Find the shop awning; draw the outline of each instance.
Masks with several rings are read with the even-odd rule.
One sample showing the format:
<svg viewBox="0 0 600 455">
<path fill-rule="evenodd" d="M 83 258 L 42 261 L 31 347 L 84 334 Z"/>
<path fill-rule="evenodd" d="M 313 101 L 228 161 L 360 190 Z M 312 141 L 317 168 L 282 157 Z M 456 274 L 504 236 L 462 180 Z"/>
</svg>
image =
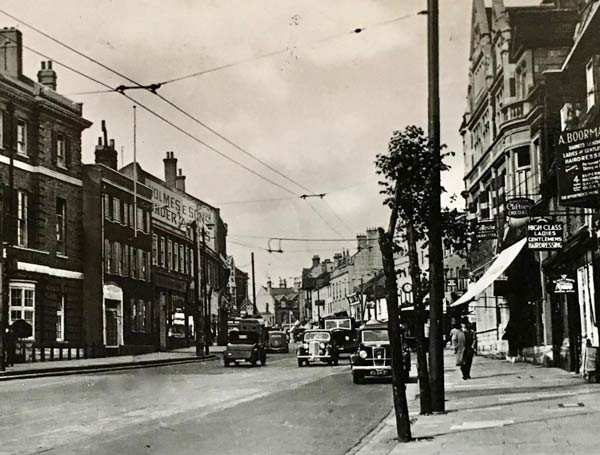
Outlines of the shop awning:
<svg viewBox="0 0 600 455">
<path fill-rule="evenodd" d="M 477 282 L 470 286 L 466 293 L 455 302 L 450 305 L 452 308 L 468 302 L 474 299 L 493 283 L 511 264 L 525 245 L 528 239 L 524 238 L 502 251 L 483 275 Z"/>
</svg>

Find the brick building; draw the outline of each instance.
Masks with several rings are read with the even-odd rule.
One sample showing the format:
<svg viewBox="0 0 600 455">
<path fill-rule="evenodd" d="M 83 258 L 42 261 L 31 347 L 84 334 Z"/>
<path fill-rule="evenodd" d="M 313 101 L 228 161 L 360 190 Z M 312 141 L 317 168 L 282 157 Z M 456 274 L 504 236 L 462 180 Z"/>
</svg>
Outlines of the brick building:
<svg viewBox="0 0 600 455">
<path fill-rule="evenodd" d="M 151 217 L 152 205 L 150 188 L 139 183 L 134 187 L 134 180 L 117 171 L 117 155 L 113 139 L 109 142 L 103 121 L 104 137 L 100 139 L 95 151 L 96 164 L 84 165 L 84 186 L 83 209 L 85 259 L 84 263 L 85 285 L 83 295 L 86 342 L 101 346 L 107 354 L 136 354 L 153 351 L 158 346 L 158 332 L 154 316 L 158 313 L 154 305 L 153 285 L 151 278 Z"/>
<path fill-rule="evenodd" d="M 3 250 L 8 259 L 3 274 L 3 309 L 3 320 L 9 324 L 21 319 L 27 321 L 34 329 L 29 341 L 46 345 L 58 343 L 76 345 L 82 343 L 82 290 L 83 276 L 82 253 L 82 188 L 81 133 L 92 124 L 82 117 L 82 106 L 57 93 L 57 76 L 50 62 L 43 62 L 35 82 L 22 73 L 22 34 L 18 29 L 5 28 L 0 31 L 2 42 L 0 53 L 0 178 L 2 233 Z"/>
<path fill-rule="evenodd" d="M 160 349 L 166 349 L 188 345 L 195 336 L 194 319 L 199 307 L 194 288 L 195 283 L 206 284 L 206 298 L 210 311 L 210 323 L 214 335 L 227 334 L 227 312 L 229 301 L 227 290 L 229 270 L 226 252 L 227 227 L 220 216 L 220 211 L 186 192 L 185 177 L 177 166 L 177 159 L 172 152 L 167 152 L 164 162 L 164 180 L 144 171 L 138 164 L 138 181 L 151 188 L 153 208 L 152 214 L 153 222 L 152 242 L 153 258 L 153 280 L 155 288 L 155 299 L 158 303 Z M 133 176 L 134 165 L 130 163 L 120 170 L 127 175 Z M 194 251 L 198 254 L 198 270 L 194 269 Z M 197 244 L 194 243 L 194 221 L 197 229 Z M 198 297 L 202 299 L 202 292 L 198 292 Z"/>
</svg>

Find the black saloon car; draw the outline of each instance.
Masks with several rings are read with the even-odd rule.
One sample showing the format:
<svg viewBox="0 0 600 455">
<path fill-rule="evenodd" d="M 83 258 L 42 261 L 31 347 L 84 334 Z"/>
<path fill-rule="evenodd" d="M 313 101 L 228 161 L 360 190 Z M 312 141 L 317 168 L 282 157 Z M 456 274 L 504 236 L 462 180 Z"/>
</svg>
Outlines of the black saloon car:
<svg viewBox="0 0 600 455">
<path fill-rule="evenodd" d="M 390 343 L 387 326 L 386 324 L 373 324 L 364 326 L 359 329 L 358 336 L 359 345 L 357 351 L 351 355 L 351 361 L 353 380 L 355 384 L 363 383 L 367 377 L 391 377 L 392 372 Z M 403 372 L 406 379 L 410 371 L 410 350 L 405 345 L 403 353 Z"/>
<path fill-rule="evenodd" d="M 339 359 L 339 352 L 333 340 L 329 331 L 320 329 L 308 330 L 304 333 L 302 344 L 297 349 L 297 359 L 299 367 L 315 362 L 326 363 L 330 365 L 338 365 Z"/>
</svg>

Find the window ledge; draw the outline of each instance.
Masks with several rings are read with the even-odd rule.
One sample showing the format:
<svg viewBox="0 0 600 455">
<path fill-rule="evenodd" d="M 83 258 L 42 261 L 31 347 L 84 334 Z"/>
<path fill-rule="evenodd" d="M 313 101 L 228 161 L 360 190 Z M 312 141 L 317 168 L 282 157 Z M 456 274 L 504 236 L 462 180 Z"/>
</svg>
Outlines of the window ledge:
<svg viewBox="0 0 600 455">
<path fill-rule="evenodd" d="M 57 167 L 63 170 L 67 170 L 69 169 L 66 165 L 58 163 L 57 162 Z"/>
<path fill-rule="evenodd" d="M 69 259 L 69 256 L 65 254 L 59 253 L 57 251 L 56 256 L 57 257 L 58 257 L 62 259 Z"/>
<path fill-rule="evenodd" d="M 24 246 L 14 245 L 13 248 L 16 249 L 24 251 L 32 252 L 36 253 L 49 255 L 50 253 L 47 251 L 39 250 L 31 248 L 26 247 Z"/>
</svg>

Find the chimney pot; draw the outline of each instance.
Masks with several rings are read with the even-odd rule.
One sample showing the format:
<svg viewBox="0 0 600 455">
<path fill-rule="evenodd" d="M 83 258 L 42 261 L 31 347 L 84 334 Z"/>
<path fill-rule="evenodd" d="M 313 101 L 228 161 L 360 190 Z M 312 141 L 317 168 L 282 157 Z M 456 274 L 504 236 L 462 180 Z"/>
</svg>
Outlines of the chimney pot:
<svg viewBox="0 0 600 455">
<path fill-rule="evenodd" d="M 47 62 L 43 61 L 41 63 L 41 69 L 38 71 L 37 76 L 38 82 L 46 87 L 56 91 L 57 87 L 57 76 L 56 72 L 52 68 L 52 61 L 48 60 Z"/>
</svg>

